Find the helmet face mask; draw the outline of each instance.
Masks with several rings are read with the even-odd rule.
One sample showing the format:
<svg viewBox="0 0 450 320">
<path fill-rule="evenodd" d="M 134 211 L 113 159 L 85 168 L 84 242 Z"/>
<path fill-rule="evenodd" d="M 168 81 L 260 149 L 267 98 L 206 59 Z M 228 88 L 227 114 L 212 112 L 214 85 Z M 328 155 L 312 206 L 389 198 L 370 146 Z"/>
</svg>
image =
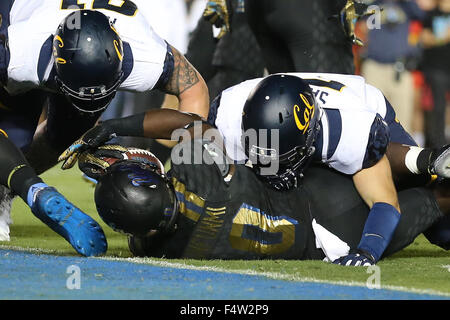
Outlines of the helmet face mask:
<svg viewBox="0 0 450 320">
<path fill-rule="evenodd" d="M 307 150 L 306 147 L 301 148 L 299 147 L 293 149 L 286 154 L 280 156 L 278 160 L 277 171 L 276 173 L 267 175 L 261 173 L 264 171 L 262 169 L 269 166 L 260 163 L 253 167 L 257 174 L 274 188 L 278 190 L 288 190 L 297 187 L 301 178 L 303 177 L 303 170 L 306 169 L 309 164 L 311 157 L 315 150 L 313 146 Z"/>
<path fill-rule="evenodd" d="M 55 33 L 53 43 L 53 53 L 56 72 L 56 83 L 59 89 L 77 110 L 81 112 L 94 113 L 105 109 L 113 99 L 118 88 L 123 80 L 122 62 L 123 58 L 123 45 L 120 37 L 109 18 L 99 11 L 91 10 L 78 10 L 69 14 L 60 24 Z M 79 27 L 74 27 L 71 20 L 78 19 Z"/>
<path fill-rule="evenodd" d="M 265 141 L 259 136 L 251 143 L 247 137 L 243 140 L 244 149 L 256 173 L 277 190 L 288 189 L 295 187 L 303 176 L 303 172 L 311 162 L 315 149 L 314 144 L 316 137 L 320 130 L 320 108 L 317 104 L 311 89 L 301 78 L 289 75 L 271 75 L 262 80 L 249 96 L 244 107 L 242 123 L 244 132 L 251 130 L 263 130 L 278 131 L 274 139 L 272 133 L 269 142 Z"/>
<path fill-rule="evenodd" d="M 78 92 L 73 90 L 67 86 L 56 76 L 56 80 L 59 90 L 64 94 L 66 98 L 75 108 L 81 112 L 86 113 L 95 113 L 103 110 L 107 108 L 116 94 L 117 89 L 120 85 L 122 81 L 123 75 L 122 71 L 115 84 L 110 88 L 108 89 L 103 85 L 95 87 L 80 87 Z"/>
</svg>

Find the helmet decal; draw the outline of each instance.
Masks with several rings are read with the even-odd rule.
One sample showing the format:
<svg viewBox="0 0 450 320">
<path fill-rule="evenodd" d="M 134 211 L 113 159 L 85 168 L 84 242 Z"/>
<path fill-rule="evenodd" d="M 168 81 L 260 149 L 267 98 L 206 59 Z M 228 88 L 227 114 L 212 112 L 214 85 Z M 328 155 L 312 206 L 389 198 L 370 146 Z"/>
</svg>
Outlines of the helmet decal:
<svg viewBox="0 0 450 320">
<path fill-rule="evenodd" d="M 68 62 L 64 59 L 59 57 L 58 56 L 55 60 L 56 63 L 61 64 L 65 64 Z"/>
<path fill-rule="evenodd" d="M 303 133 L 305 133 L 308 128 L 310 123 L 310 119 L 313 118 L 315 110 L 314 105 L 315 104 L 311 105 L 307 99 L 303 94 L 299 94 L 305 106 L 304 112 L 303 115 L 303 123 L 300 121 L 298 113 L 302 110 L 300 108 L 298 105 L 294 105 L 294 116 L 297 127 Z"/>
<path fill-rule="evenodd" d="M 62 48 L 63 46 L 64 48 L 64 42 L 60 36 L 58 35 L 57 34 L 54 38 L 54 41 L 59 42 L 58 47 Z"/>
<path fill-rule="evenodd" d="M 116 40 L 113 41 L 113 42 L 115 50 L 120 61 L 123 61 L 123 52 L 122 43 L 118 44 L 120 43 Z"/>
</svg>

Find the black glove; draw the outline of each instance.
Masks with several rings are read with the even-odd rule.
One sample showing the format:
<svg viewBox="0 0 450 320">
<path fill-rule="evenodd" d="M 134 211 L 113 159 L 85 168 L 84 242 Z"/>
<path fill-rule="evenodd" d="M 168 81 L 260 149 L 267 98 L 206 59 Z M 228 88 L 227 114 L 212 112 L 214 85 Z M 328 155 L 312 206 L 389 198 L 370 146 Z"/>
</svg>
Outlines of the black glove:
<svg viewBox="0 0 450 320">
<path fill-rule="evenodd" d="M 348 255 L 339 258 L 333 261 L 334 265 L 335 264 L 346 266 L 368 266 L 375 265 L 376 262 L 374 258 L 367 252 L 363 250 L 359 249 L 355 249 L 350 251 Z"/>
</svg>

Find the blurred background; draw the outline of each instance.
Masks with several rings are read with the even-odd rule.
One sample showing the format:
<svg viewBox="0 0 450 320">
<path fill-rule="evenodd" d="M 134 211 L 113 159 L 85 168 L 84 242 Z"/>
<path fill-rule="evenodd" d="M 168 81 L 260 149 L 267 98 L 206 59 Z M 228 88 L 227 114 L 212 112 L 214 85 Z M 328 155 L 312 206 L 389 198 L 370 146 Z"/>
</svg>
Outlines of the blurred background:
<svg viewBox="0 0 450 320">
<path fill-rule="evenodd" d="M 365 43 L 360 47 L 345 38 L 339 19 L 331 18 L 346 4 L 346 0 L 286 0 L 273 2 L 262 0 L 228 0 L 232 30 L 220 39 L 210 23 L 201 17 L 208 0 L 133 0 L 149 19 L 152 26 L 159 35 L 185 55 L 200 72 L 207 82 L 212 100 L 224 89 L 245 80 L 276 72 L 308 71 L 358 74 L 364 76 L 367 82 L 379 88 L 395 108 L 398 119 L 420 146 L 438 147 L 450 142 L 450 131 L 449 93 L 450 85 L 450 0 L 359 0 L 376 9 L 378 14 L 357 21 L 354 34 Z M 152 108 L 177 108 L 177 99 L 157 91 L 147 93 L 137 93 L 120 92 L 101 119 L 122 117 Z M 170 144 L 145 139 L 123 138 L 125 144 L 150 149 L 161 159 L 167 159 L 170 154 Z"/>
</svg>

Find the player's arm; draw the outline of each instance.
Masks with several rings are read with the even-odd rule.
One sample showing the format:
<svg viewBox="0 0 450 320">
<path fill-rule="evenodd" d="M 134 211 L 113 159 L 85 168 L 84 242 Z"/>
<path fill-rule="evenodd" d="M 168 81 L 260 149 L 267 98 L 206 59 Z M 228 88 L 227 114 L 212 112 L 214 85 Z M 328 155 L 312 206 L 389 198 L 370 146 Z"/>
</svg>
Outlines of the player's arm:
<svg viewBox="0 0 450 320">
<path fill-rule="evenodd" d="M 168 94 L 176 96 L 179 102 L 178 106 L 178 110 L 197 114 L 206 119 L 209 111 L 209 94 L 207 86 L 204 80 L 200 74 L 182 54 L 176 49 L 170 46 L 174 59 L 174 68 L 165 86 L 160 89 Z"/>
<path fill-rule="evenodd" d="M 106 120 L 86 132 L 80 139 L 76 141 L 59 156 L 59 161 L 64 161 L 62 168 L 65 169 L 72 167 L 75 163 L 79 154 L 88 149 L 94 149 L 104 144 L 112 138 L 116 136 L 123 136 L 144 137 L 156 139 L 171 139 L 175 130 L 184 128 L 192 123 L 199 123 L 201 130 L 196 130 L 201 134 L 208 129 L 212 127 L 204 121 L 199 115 L 170 109 L 153 109 L 146 112 L 122 118 Z M 194 126 L 186 130 L 186 134 L 193 138 L 192 133 L 196 131 Z M 179 133 L 176 137 L 181 138 L 187 136 Z"/>
<path fill-rule="evenodd" d="M 356 173 L 353 177 L 355 187 L 370 209 L 369 215 L 366 221 L 360 243 L 357 248 L 351 251 L 349 255 L 340 258 L 334 262 L 343 265 L 368 265 L 375 264 L 381 257 L 386 248 L 390 242 L 400 219 L 400 208 L 397 194 L 392 177 L 390 164 L 385 154 L 374 166 L 362 170 Z"/>
</svg>

